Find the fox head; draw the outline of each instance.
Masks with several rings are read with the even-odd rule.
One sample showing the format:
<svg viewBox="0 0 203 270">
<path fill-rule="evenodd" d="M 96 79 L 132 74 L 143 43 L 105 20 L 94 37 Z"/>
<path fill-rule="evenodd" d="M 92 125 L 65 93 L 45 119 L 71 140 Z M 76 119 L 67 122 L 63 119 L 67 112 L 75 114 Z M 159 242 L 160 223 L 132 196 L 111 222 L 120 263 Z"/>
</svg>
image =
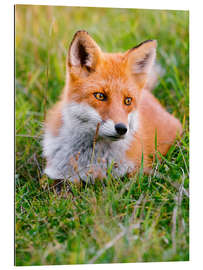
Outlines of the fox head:
<svg viewBox="0 0 203 270">
<path fill-rule="evenodd" d="M 100 122 L 99 136 L 115 140 L 123 138 L 130 132 L 136 130 L 138 126 L 138 120 L 136 112 L 139 101 L 141 91 L 145 85 L 147 79 L 155 60 L 156 52 L 156 40 L 148 40 L 129 50 L 124 53 L 104 53 L 96 43 L 86 31 L 78 31 L 75 35 L 70 45 L 67 60 L 67 86 L 66 97 L 69 104 L 74 104 L 72 111 L 72 115 L 79 121 L 88 128 L 91 124 L 95 126 Z"/>
</svg>

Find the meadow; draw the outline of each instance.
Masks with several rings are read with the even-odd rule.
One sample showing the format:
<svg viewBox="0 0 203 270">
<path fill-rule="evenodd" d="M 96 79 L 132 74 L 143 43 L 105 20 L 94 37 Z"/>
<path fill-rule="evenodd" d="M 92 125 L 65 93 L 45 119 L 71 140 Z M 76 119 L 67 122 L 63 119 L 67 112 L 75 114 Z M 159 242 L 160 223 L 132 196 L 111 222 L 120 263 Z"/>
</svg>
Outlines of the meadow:
<svg viewBox="0 0 203 270">
<path fill-rule="evenodd" d="M 16 130 L 15 215 L 15 265 L 41 265 L 130 262 L 175 261 L 189 261 L 189 35 L 188 31 L 189 15 L 188 11 L 175 11 L 120 9 L 31 6 L 17 5 L 15 9 L 15 88 Z M 65 65 L 68 46 L 75 32 L 83 28 L 88 31 L 104 51 L 113 52 L 124 51 L 135 46 L 144 40 L 153 39 L 158 40 L 157 60 L 166 71 L 153 92 L 167 110 L 180 119 L 184 129 L 183 136 L 177 140 L 161 163 L 156 159 L 151 176 L 144 176 L 141 169 L 135 177 L 119 179 L 112 177 L 110 169 L 107 179 L 94 185 L 77 186 L 71 184 L 71 193 L 64 188 L 59 196 L 55 191 L 53 181 L 42 175 L 45 162 L 42 156 L 41 138 L 43 131 L 43 122 L 46 112 L 56 101 L 65 83 Z"/>
</svg>

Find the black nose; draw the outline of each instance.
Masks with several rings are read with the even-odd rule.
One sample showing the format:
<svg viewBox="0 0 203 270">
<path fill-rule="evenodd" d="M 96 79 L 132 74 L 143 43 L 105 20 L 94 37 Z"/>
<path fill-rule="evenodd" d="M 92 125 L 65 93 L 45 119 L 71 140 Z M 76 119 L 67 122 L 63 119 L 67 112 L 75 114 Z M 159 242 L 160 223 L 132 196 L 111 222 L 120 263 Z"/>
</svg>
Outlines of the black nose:
<svg viewBox="0 0 203 270">
<path fill-rule="evenodd" d="M 124 135 L 127 131 L 127 126 L 126 128 L 125 124 L 121 123 L 119 123 L 115 125 L 115 128 L 118 134 L 120 135 Z"/>
</svg>

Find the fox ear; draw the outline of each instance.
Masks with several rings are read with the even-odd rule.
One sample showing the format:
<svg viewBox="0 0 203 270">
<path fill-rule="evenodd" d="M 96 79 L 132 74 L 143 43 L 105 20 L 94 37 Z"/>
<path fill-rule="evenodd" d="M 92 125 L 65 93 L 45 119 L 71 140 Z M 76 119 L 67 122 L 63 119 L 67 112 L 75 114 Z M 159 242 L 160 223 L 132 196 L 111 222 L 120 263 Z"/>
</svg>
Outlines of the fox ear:
<svg viewBox="0 0 203 270">
<path fill-rule="evenodd" d="M 128 68 L 132 75 L 134 75 L 137 82 L 140 88 L 143 88 L 149 74 L 152 68 L 155 61 L 156 55 L 156 50 L 157 44 L 156 40 L 148 40 L 143 42 L 137 46 L 126 52 L 128 67 Z"/>
<path fill-rule="evenodd" d="M 68 65 L 70 69 L 72 75 L 79 76 L 88 76 L 90 72 L 94 72 L 98 63 L 101 54 L 101 50 L 99 47 L 86 31 L 78 31 L 74 36 L 74 37 L 71 43 L 68 54 Z"/>
</svg>

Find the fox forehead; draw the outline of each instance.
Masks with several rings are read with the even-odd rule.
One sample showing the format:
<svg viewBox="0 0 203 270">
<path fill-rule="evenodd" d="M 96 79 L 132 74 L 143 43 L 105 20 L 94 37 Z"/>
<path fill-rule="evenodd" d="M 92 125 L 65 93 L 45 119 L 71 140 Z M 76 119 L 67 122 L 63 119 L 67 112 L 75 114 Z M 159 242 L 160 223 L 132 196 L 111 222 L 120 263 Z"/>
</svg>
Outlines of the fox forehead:
<svg viewBox="0 0 203 270">
<path fill-rule="evenodd" d="M 134 81 L 126 70 L 126 63 L 123 54 L 119 53 L 103 53 L 102 59 L 100 61 L 98 65 L 97 70 L 88 76 L 84 78 L 82 77 L 77 80 L 70 83 L 69 92 L 71 99 L 79 95 L 84 94 L 88 94 L 92 92 L 101 92 L 103 91 L 110 96 L 115 94 L 117 97 L 122 96 L 126 96 L 136 97 L 136 93 L 137 94 L 135 81 Z"/>
<path fill-rule="evenodd" d="M 96 71 L 92 74 L 92 79 L 96 79 L 94 78 L 98 76 L 101 78 L 101 83 L 105 85 L 106 86 L 112 86 L 109 88 L 113 88 L 115 86 L 119 89 L 123 89 L 128 88 L 130 80 L 131 79 L 126 69 L 126 62 L 123 54 L 119 53 L 103 53 L 101 58 L 97 66 L 97 67 Z"/>
<path fill-rule="evenodd" d="M 122 77 L 105 77 L 101 78 L 99 74 L 96 76 L 98 79 L 95 78 L 95 76 L 92 78 L 88 78 L 87 80 L 80 82 L 79 81 L 72 87 L 72 91 L 75 92 L 79 91 L 81 94 L 81 91 L 85 93 L 85 92 L 89 93 L 98 92 L 104 92 L 107 94 L 111 95 L 116 94 L 117 96 L 120 94 L 125 95 L 129 95 L 134 96 L 135 92 L 136 92 L 135 87 L 134 85 L 129 82 L 125 81 Z"/>
</svg>

